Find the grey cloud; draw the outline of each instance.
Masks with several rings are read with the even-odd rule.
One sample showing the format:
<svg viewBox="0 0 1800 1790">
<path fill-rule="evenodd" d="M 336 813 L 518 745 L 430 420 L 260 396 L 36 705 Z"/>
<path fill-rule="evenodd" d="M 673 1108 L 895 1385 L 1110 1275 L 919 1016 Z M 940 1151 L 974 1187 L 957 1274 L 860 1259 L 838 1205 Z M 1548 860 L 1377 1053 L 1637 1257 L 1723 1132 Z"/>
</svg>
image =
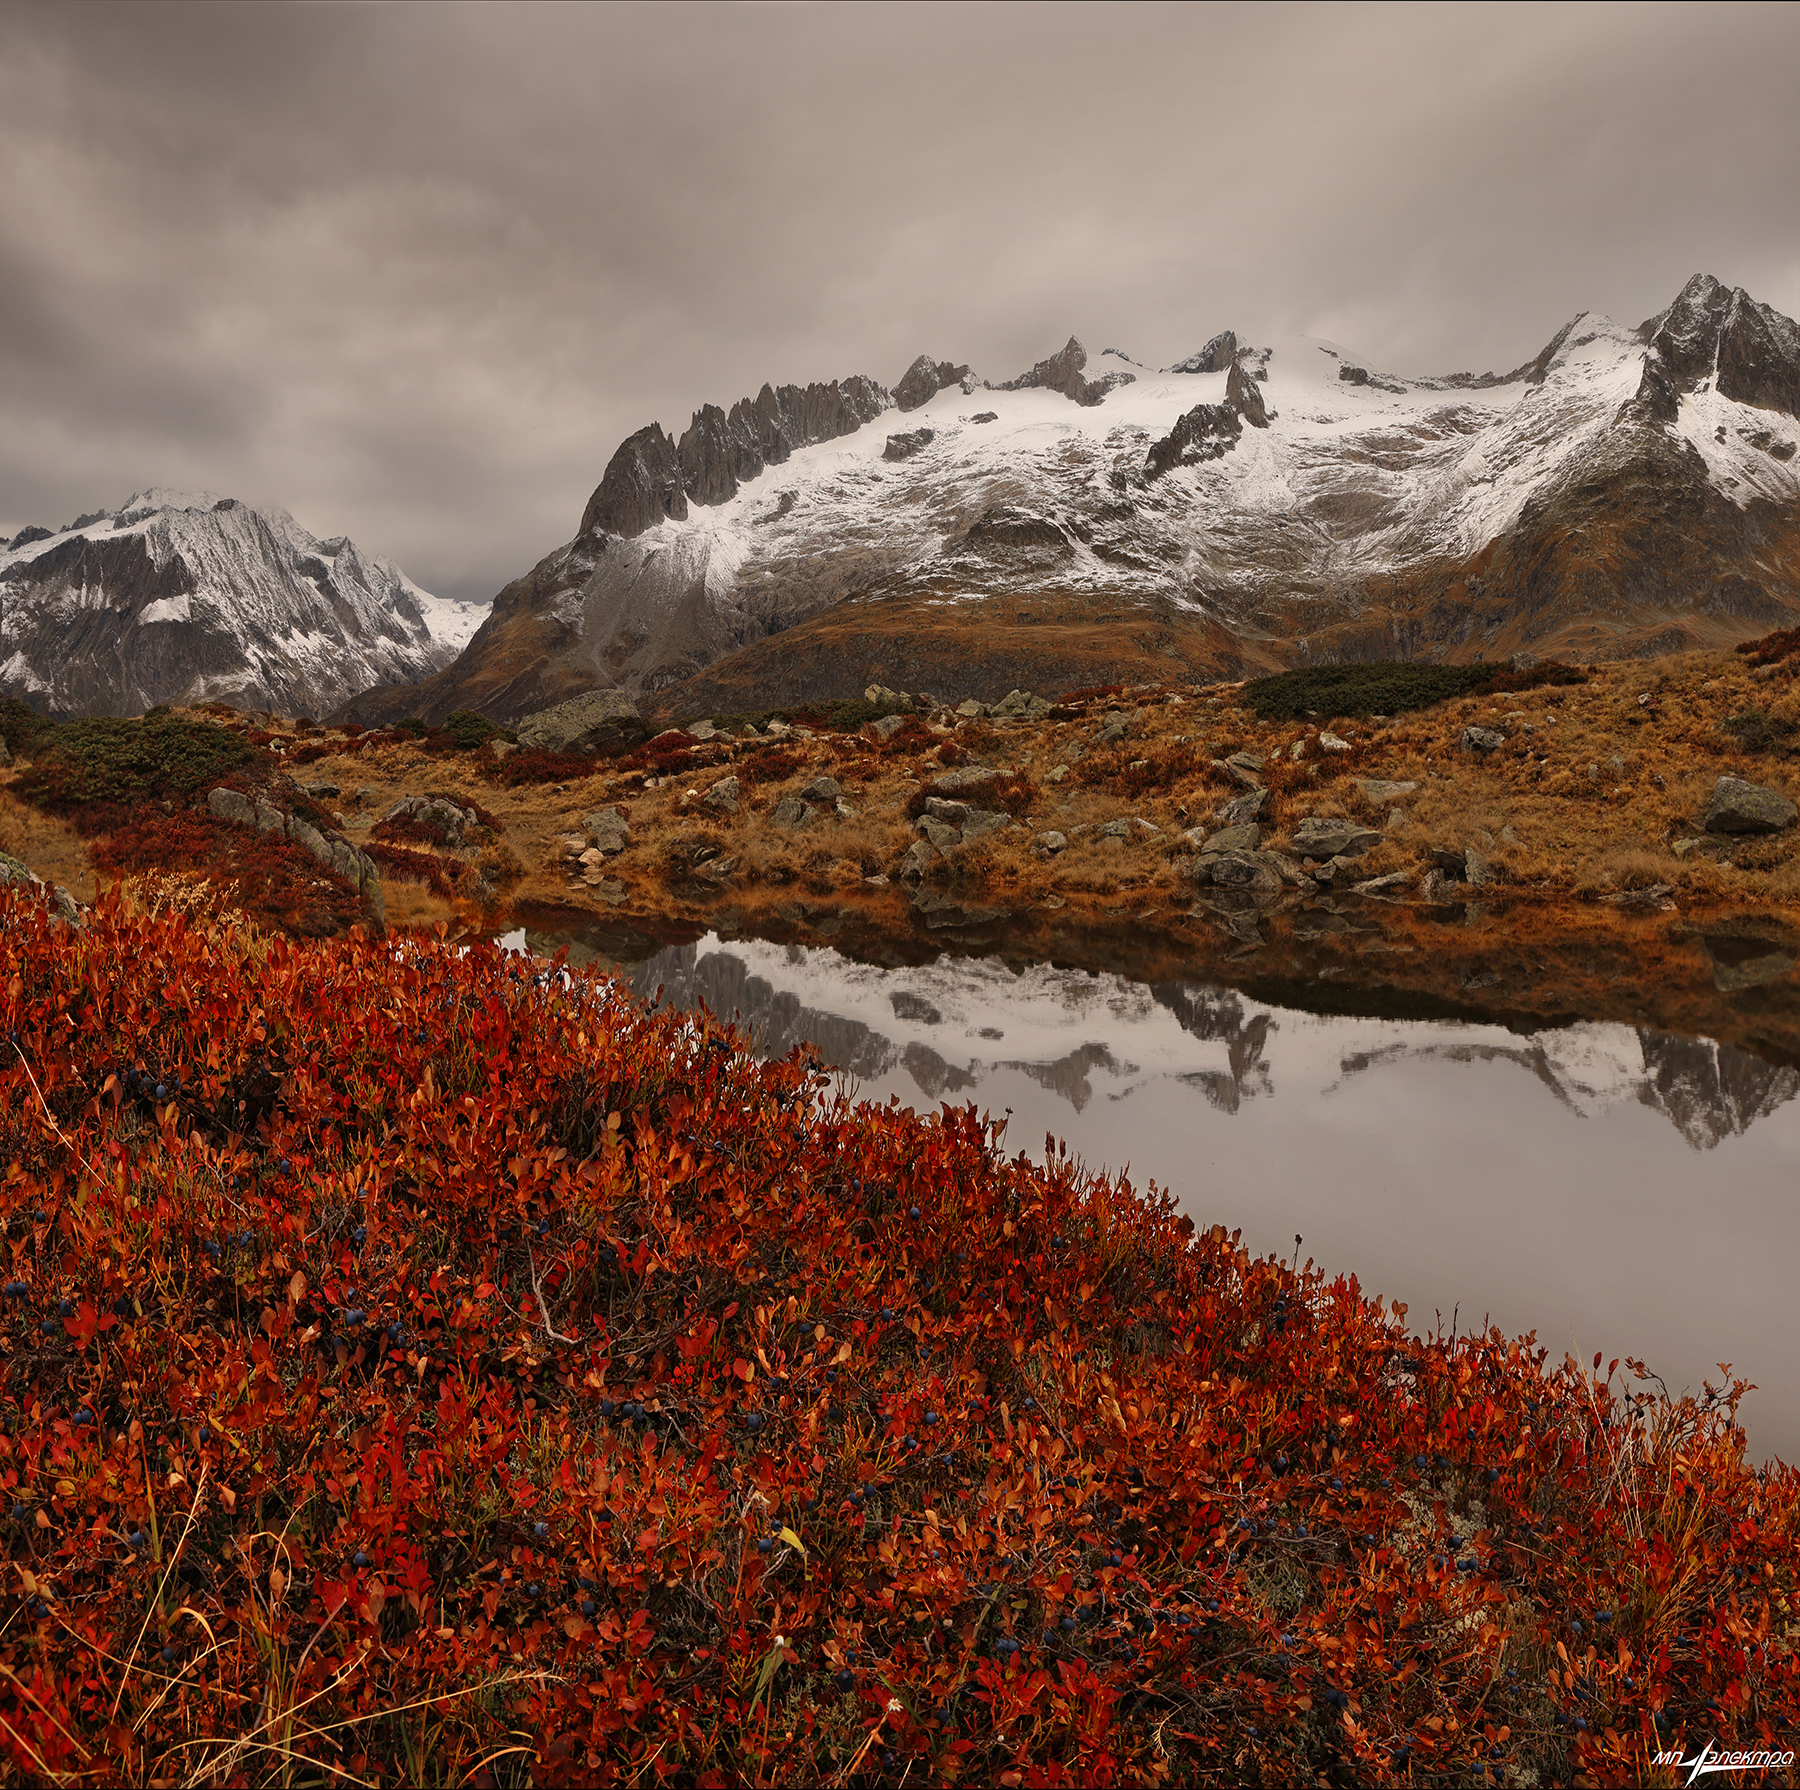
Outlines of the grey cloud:
<svg viewBox="0 0 1800 1790">
<path fill-rule="evenodd" d="M 1165 363 L 1223 327 L 1326 333 L 1399 371 L 1514 366 L 1580 307 L 1636 323 L 1704 268 L 1793 314 L 1800 306 L 1791 181 L 1800 143 L 1790 89 L 1800 11 L 1770 7 L 1429 7 L 253 8 L 9 4 L 0 16 L 0 529 L 66 518 L 148 483 L 191 483 L 284 503 L 319 533 L 347 531 L 445 593 L 484 598 L 569 533 L 614 444 L 651 417 L 678 428 L 693 408 L 779 382 L 866 371 L 890 384 L 921 349 L 1009 377 L 1069 335 Z"/>
</svg>

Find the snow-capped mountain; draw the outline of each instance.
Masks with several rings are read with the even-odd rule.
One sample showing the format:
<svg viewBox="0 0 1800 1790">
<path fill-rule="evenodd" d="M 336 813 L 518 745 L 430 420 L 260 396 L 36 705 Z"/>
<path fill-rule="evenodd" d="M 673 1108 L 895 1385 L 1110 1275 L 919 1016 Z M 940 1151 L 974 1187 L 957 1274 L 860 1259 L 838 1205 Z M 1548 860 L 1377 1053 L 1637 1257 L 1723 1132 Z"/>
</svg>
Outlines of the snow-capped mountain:
<svg viewBox="0 0 1800 1790">
<path fill-rule="evenodd" d="M 1722 643 L 1800 618 L 1800 332 L 1787 317 L 1699 275 L 1666 310 L 1634 330 L 1581 312 L 1530 361 L 1506 374 L 1406 376 L 1373 367 L 1339 342 L 1223 333 L 1161 372 L 1109 348 L 1094 363 L 1076 340 L 1022 376 L 989 383 L 961 365 L 922 354 L 890 393 L 867 378 L 763 392 L 726 412 L 708 405 L 677 441 L 652 424 L 619 448 L 585 510 L 577 536 L 499 594 L 492 616 L 457 665 L 405 699 L 427 715 L 471 705 L 503 718 L 594 685 L 677 693 L 693 714 L 755 688 L 766 702 L 854 694 L 870 681 L 981 696 L 1115 661 L 1216 676 L 1319 659 L 1500 657 L 1523 650 L 1597 659 Z"/>
<path fill-rule="evenodd" d="M 135 494 L 121 509 L 84 515 L 60 531 L 31 526 L 0 546 L 0 691 L 60 715 L 136 714 L 157 703 L 205 700 L 319 716 L 374 684 L 409 684 L 448 665 L 469 642 L 485 612 L 423 592 L 390 560 L 368 554 L 344 536 L 320 541 L 279 508 L 255 508 L 234 499 L 157 487 Z"/>
</svg>

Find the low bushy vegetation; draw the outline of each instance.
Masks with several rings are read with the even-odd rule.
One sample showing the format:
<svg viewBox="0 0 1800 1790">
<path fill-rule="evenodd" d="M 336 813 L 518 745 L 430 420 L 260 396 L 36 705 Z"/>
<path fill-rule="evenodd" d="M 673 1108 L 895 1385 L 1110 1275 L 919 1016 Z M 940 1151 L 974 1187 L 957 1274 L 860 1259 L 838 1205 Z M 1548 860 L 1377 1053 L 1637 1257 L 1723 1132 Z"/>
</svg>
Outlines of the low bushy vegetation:
<svg viewBox="0 0 1800 1790">
<path fill-rule="evenodd" d="M 1399 714 L 1430 707 L 1462 696 L 1520 691 L 1550 684 L 1585 683 L 1587 675 L 1576 668 L 1552 662 L 1520 670 L 1483 665 L 1451 665 L 1399 662 L 1367 664 L 1312 666 L 1252 681 L 1244 686 L 1242 700 L 1262 719 L 1273 720 L 1312 716 L 1320 718 Z"/>
<path fill-rule="evenodd" d="M 0 894 L 0 1210 L 10 1277 L 1 1300 L 0 1749 L 15 1782 L 1001 1783 L 1654 1782 L 1659 1749 L 1790 1743 L 1799 1709 L 1795 1473 L 1746 1463 L 1733 1386 L 1672 1403 L 1500 1335 L 1421 1335 L 1347 1281 L 1265 1258 L 1053 1150 L 1035 1166 L 972 1111 L 909 1112 L 836 1100 L 812 1060 L 759 1064 L 707 1016 L 640 1009 L 607 984 L 436 940 L 305 943 L 103 903 L 78 930 Z"/>
<path fill-rule="evenodd" d="M 1800 658 L 1800 628 L 1775 631 L 1759 638 L 1739 643 L 1734 649 L 1737 654 L 1747 657 L 1754 668 L 1781 663 L 1789 659 Z"/>
<path fill-rule="evenodd" d="M 185 802 L 251 766 L 262 756 L 257 745 L 237 730 L 208 720 L 154 711 L 140 720 L 103 718 L 70 722 L 41 730 L 30 740 L 31 764 L 18 786 L 22 797 L 39 808 L 83 823 L 84 818 L 162 801 Z"/>
</svg>

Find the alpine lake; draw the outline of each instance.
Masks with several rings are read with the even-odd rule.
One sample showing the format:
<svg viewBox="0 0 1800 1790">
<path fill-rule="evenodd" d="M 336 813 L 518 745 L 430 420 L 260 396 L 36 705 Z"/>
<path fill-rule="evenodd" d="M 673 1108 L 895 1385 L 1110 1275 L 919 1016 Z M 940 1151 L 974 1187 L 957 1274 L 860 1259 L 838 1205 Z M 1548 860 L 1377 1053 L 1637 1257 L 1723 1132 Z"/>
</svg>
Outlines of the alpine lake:
<svg viewBox="0 0 1800 1790">
<path fill-rule="evenodd" d="M 854 1097 L 931 1111 L 942 1101 L 1005 1118 L 1004 1144 L 1040 1159 L 1054 1137 L 1086 1164 L 1171 1192 L 1196 1224 L 1238 1230 L 1251 1252 L 1307 1261 L 1406 1308 L 1413 1330 L 1535 1332 L 1552 1359 L 1640 1358 L 1674 1395 L 1724 1383 L 1723 1363 L 1757 1386 L 1739 1410 L 1754 1459 L 1800 1460 L 1800 943 L 1779 921 L 1726 913 L 1701 922 L 1656 909 L 1515 914 L 1489 907 L 1391 911 L 1342 903 L 1286 916 L 1033 910 L 1015 915 L 949 903 L 909 906 L 897 893 L 863 902 L 801 902 L 673 919 L 568 910 L 521 911 L 502 945 L 614 975 L 640 999 L 711 1010 L 769 1056 L 810 1044 Z"/>
</svg>

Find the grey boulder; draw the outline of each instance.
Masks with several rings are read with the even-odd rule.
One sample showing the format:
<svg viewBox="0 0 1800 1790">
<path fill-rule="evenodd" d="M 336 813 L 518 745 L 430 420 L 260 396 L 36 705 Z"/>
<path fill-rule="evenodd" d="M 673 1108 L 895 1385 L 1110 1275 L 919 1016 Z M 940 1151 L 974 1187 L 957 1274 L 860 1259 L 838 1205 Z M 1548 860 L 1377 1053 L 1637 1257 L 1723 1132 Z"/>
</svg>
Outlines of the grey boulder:
<svg viewBox="0 0 1800 1790">
<path fill-rule="evenodd" d="M 1336 857 L 1361 857 L 1381 842 L 1382 834 L 1353 821 L 1332 817 L 1307 817 L 1300 822 L 1293 835 L 1292 844 L 1299 856 L 1323 861 Z"/>
<path fill-rule="evenodd" d="M 1703 819 L 1705 830 L 1716 833 L 1763 834 L 1777 832 L 1795 824 L 1798 812 L 1795 803 L 1777 790 L 1730 776 L 1721 776 L 1716 782 Z"/>
<path fill-rule="evenodd" d="M 1486 754 L 1497 750 L 1505 744 L 1506 736 L 1498 731 L 1471 725 L 1464 728 L 1459 743 L 1462 750 Z"/>
<path fill-rule="evenodd" d="M 722 814 L 734 814 L 738 811 L 741 793 L 741 784 L 738 777 L 732 776 L 720 780 L 709 788 L 702 797 L 702 804 Z"/>
<path fill-rule="evenodd" d="M 593 847 L 608 856 L 618 855 L 630 844 L 629 826 L 625 816 L 618 808 L 609 806 L 587 815 L 581 822 L 582 829 L 592 842 Z"/>
<path fill-rule="evenodd" d="M 648 729 L 635 702 L 625 692 L 614 690 L 592 691 L 528 716 L 517 725 L 519 745 L 555 752 L 610 753 L 625 751 L 647 737 Z"/>
<path fill-rule="evenodd" d="M 780 799 L 771 812 L 770 824 L 783 830 L 796 832 L 804 830 L 813 817 L 814 809 L 808 804 L 797 797 L 789 795 Z"/>
</svg>

